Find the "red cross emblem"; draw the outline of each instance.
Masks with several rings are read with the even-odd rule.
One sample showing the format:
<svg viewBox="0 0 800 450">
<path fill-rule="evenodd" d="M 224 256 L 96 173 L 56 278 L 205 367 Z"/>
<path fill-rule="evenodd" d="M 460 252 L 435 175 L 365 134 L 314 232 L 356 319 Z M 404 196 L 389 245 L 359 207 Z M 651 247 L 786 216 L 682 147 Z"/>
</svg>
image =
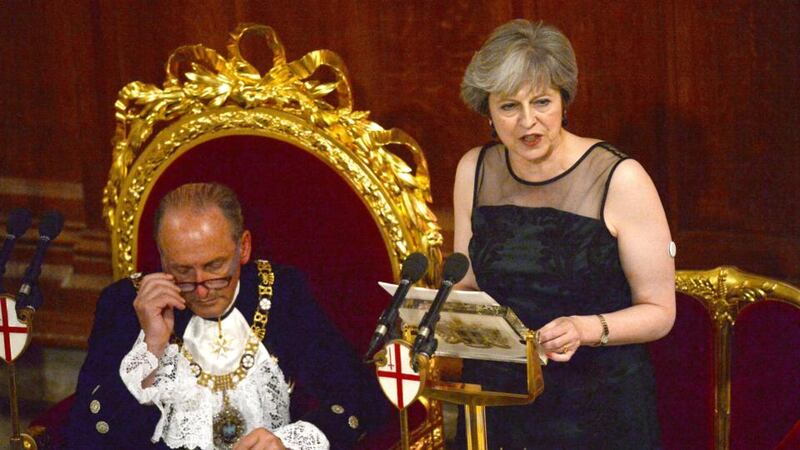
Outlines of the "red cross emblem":
<svg viewBox="0 0 800 450">
<path fill-rule="evenodd" d="M 396 340 L 391 342 L 384 349 L 386 357 L 384 364 L 377 367 L 376 371 L 379 383 L 385 395 L 400 411 L 413 402 L 420 393 L 423 383 L 419 373 L 412 371 L 410 356 L 410 345 L 403 341 Z"/>
<path fill-rule="evenodd" d="M 3 345 L 3 349 L 0 355 L 7 363 L 14 361 L 25 349 L 29 342 L 30 336 L 29 331 L 27 326 L 18 320 L 15 309 L 15 302 L 12 297 L 0 295 L 0 334 L 2 334 Z"/>
</svg>

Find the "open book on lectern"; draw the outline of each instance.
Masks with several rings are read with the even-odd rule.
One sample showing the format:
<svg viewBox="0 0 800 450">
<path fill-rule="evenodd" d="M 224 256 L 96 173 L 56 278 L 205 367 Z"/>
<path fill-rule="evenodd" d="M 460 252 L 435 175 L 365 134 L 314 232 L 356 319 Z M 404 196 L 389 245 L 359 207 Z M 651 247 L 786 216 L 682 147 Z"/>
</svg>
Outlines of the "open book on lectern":
<svg viewBox="0 0 800 450">
<path fill-rule="evenodd" d="M 510 308 L 501 305 L 483 291 L 470 291 L 452 290 L 440 313 L 440 319 L 435 331 L 438 344 L 435 356 L 441 356 L 507 362 L 526 363 L 526 350 L 525 337 L 528 330 Z M 399 311 L 403 324 L 417 326 L 433 302 L 438 290 L 419 287 L 411 287 Z M 391 295 L 397 290 L 397 285 L 379 281 L 379 285 Z M 540 350 L 539 357 L 541 362 L 546 365 L 547 357 Z"/>
</svg>

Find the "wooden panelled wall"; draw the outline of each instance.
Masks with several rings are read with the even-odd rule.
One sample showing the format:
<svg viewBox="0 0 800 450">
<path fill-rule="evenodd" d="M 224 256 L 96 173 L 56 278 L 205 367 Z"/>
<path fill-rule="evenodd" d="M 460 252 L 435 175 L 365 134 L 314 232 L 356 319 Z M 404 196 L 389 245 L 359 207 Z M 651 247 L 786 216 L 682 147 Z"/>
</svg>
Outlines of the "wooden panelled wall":
<svg viewBox="0 0 800 450">
<path fill-rule="evenodd" d="M 130 80 L 162 84 L 166 57 L 180 45 L 201 43 L 224 52 L 227 35 L 240 21 L 271 24 L 285 44 L 290 60 L 325 47 L 339 53 L 350 68 L 356 108 L 370 110 L 372 119 L 385 127 L 400 127 L 420 141 L 430 163 L 435 209 L 446 231 L 446 248 L 452 246 L 451 191 L 455 166 L 464 150 L 484 142 L 490 135 L 486 120 L 469 112 L 458 99 L 459 82 L 468 60 L 494 27 L 514 17 L 542 19 L 559 27 L 572 39 L 581 72 L 577 99 L 569 111 L 570 129 L 578 134 L 606 139 L 638 159 L 648 169 L 661 193 L 678 249 L 678 268 L 709 268 L 724 263 L 798 283 L 800 274 L 800 121 L 798 116 L 800 72 L 800 2 L 794 1 L 622 1 L 417 1 L 409 2 L 325 1 L 52 1 L 25 2 L 12 0 L 0 4 L 0 221 L 13 206 L 29 206 L 38 212 L 59 206 L 67 214 L 68 226 L 49 256 L 43 283 L 47 297 L 38 334 L 41 342 L 80 346 L 89 326 L 97 292 L 110 278 L 108 239 L 101 216 L 101 198 L 110 162 L 116 92 Z M 31 231 L 8 269 L 11 276 L 18 278 L 32 252 L 35 232 Z M 249 57 L 267 68 L 270 54 L 251 41 Z"/>
</svg>

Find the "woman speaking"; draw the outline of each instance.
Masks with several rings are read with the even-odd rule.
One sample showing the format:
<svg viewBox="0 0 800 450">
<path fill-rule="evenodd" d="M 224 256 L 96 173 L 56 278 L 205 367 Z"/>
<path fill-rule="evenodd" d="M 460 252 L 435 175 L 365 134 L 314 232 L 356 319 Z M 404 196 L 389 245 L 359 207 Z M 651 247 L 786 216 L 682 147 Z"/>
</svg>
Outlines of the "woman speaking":
<svg viewBox="0 0 800 450">
<path fill-rule="evenodd" d="M 660 447 L 653 373 L 645 343 L 662 337 L 671 329 L 675 314 L 673 245 L 661 201 L 652 181 L 641 165 L 603 140 L 578 136 L 567 130 L 567 108 L 576 97 L 578 69 L 569 39 L 554 27 L 525 20 L 514 20 L 496 29 L 469 63 L 461 87 L 462 98 L 470 108 L 487 118 L 494 141 L 466 152 L 458 166 L 454 190 L 455 233 L 453 250 L 470 255 L 471 269 L 459 288 L 482 289 L 502 304 L 512 308 L 529 329 L 538 330 L 538 341 L 551 361 L 543 368 L 545 391 L 534 403 L 521 407 L 499 407 L 487 409 L 488 447 L 509 449 L 600 448 L 650 449 Z M 463 377 L 491 388 L 511 390 L 525 385 L 525 372 L 517 365 L 465 360 Z"/>
</svg>

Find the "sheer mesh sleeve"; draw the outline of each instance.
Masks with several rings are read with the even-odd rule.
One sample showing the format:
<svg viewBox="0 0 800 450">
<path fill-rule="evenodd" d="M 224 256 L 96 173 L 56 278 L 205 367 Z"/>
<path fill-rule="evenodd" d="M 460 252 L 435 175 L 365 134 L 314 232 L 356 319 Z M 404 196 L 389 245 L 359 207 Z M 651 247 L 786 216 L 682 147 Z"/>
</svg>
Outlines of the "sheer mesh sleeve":
<svg viewBox="0 0 800 450">
<path fill-rule="evenodd" d="M 524 179 L 515 172 L 507 149 L 501 144 L 484 147 L 481 152 L 475 178 L 474 207 L 509 205 L 534 208 L 550 208 L 582 216 L 601 220 L 609 180 L 617 164 L 628 157 L 607 143 L 600 142 L 590 147 L 574 164 L 558 175 L 547 180 L 533 181 Z"/>
</svg>

